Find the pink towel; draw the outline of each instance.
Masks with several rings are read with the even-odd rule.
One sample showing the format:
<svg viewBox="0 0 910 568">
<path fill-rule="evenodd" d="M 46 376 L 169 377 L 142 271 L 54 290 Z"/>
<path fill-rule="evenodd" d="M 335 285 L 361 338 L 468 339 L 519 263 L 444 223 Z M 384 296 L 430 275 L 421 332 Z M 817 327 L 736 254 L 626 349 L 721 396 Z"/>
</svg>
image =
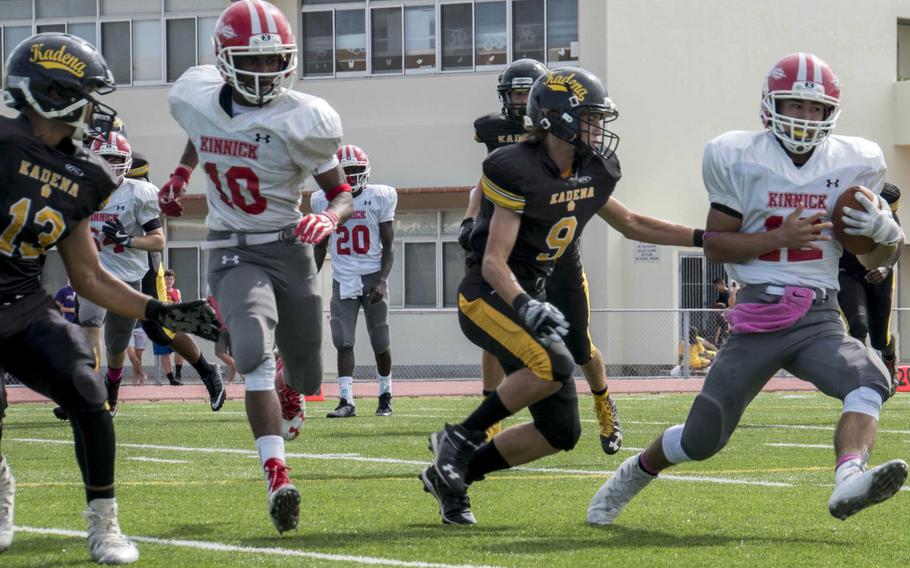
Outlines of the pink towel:
<svg viewBox="0 0 910 568">
<path fill-rule="evenodd" d="M 725 312 L 724 316 L 730 325 L 732 333 L 765 333 L 788 329 L 806 314 L 812 305 L 815 295 L 814 289 L 795 287 L 785 287 L 783 295 L 778 303 L 771 304 L 751 303 L 738 304 L 733 308 Z"/>
</svg>

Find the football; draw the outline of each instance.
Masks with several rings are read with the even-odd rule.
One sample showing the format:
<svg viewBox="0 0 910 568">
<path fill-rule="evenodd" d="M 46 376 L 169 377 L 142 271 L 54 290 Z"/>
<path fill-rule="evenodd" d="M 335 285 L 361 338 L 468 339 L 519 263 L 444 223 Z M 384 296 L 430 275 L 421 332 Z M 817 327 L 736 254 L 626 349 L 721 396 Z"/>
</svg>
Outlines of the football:
<svg viewBox="0 0 910 568">
<path fill-rule="evenodd" d="M 858 192 L 863 192 L 870 201 L 876 203 L 877 199 L 871 190 L 862 186 L 853 186 L 844 191 L 837 200 L 832 216 L 833 230 L 835 237 L 847 251 L 855 255 L 866 254 L 875 247 L 875 242 L 870 238 L 865 236 L 845 234 L 845 229 L 850 227 L 843 222 L 844 215 L 843 208 L 848 207 L 862 211 L 866 210 L 855 197 Z"/>
</svg>

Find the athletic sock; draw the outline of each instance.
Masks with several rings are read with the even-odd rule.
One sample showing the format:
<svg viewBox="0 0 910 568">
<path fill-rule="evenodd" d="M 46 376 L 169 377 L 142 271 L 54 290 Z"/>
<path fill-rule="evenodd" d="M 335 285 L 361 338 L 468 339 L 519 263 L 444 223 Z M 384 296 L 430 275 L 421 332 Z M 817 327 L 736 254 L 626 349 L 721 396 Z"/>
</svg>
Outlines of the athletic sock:
<svg viewBox="0 0 910 568">
<path fill-rule="evenodd" d="M 182 364 L 175 364 L 175 376 L 179 381 L 182 377 Z"/>
<path fill-rule="evenodd" d="M 174 376 L 173 372 L 170 372 L 166 374 L 167 380 L 168 378 L 169 382 L 173 382 L 176 380 Z"/>
<path fill-rule="evenodd" d="M 596 391 L 594 390 L 591 391 L 593 396 L 599 398 L 604 396 L 608 394 L 608 389 L 606 386 L 604 389 Z"/>
<path fill-rule="evenodd" d="M 339 398 L 346 400 L 350 404 L 354 405 L 353 390 L 353 378 L 350 376 L 339 377 Z"/>
<path fill-rule="evenodd" d="M 259 455 L 260 463 L 264 466 L 269 459 L 278 458 L 283 462 L 286 460 L 284 440 L 281 435 L 267 435 L 255 439 L 255 443 Z"/>
<path fill-rule="evenodd" d="M 213 366 L 206 360 L 204 356 L 200 354 L 199 360 L 195 363 L 190 364 L 202 378 L 209 375 L 213 372 Z M 177 373 L 179 377 L 181 366 L 177 366 Z"/>
<path fill-rule="evenodd" d="M 379 394 L 391 394 L 391 373 L 387 376 L 377 375 L 379 383 Z"/>
<path fill-rule="evenodd" d="M 497 392 L 493 391 L 490 395 L 486 396 L 478 407 L 461 425 L 469 430 L 478 431 L 484 431 L 495 423 L 499 422 L 512 414 L 502 403 Z"/>
<path fill-rule="evenodd" d="M 483 479 L 486 473 L 507 469 L 511 467 L 506 461 L 496 447 L 495 443 L 491 441 L 480 448 L 474 453 L 471 459 L 465 481 L 469 484 Z"/>
<path fill-rule="evenodd" d="M 122 380 L 123 368 L 113 369 L 115 368 L 108 367 L 106 374 L 107 381 L 113 384 L 118 383 Z"/>
<path fill-rule="evenodd" d="M 482 390 L 482 394 L 485 398 L 494 392 L 495 392 L 495 388 L 494 390 Z"/>
<path fill-rule="evenodd" d="M 643 452 L 638 455 L 638 464 L 640 469 L 646 473 L 652 476 L 656 476 L 660 473 L 648 464 L 644 457 L 644 453 Z"/>
<path fill-rule="evenodd" d="M 102 410 L 85 413 L 71 413 L 70 420 L 73 433 L 76 455 L 82 474 L 87 502 L 97 498 L 106 499 L 114 497 L 114 477 L 116 446 L 113 422 L 109 412 Z M 87 488 L 88 486 L 109 488 L 99 490 Z"/>
<path fill-rule="evenodd" d="M 862 473 L 864 467 L 864 463 L 861 455 L 857 454 L 846 454 L 837 459 L 835 470 L 835 484 L 838 484 L 858 473 Z"/>
</svg>

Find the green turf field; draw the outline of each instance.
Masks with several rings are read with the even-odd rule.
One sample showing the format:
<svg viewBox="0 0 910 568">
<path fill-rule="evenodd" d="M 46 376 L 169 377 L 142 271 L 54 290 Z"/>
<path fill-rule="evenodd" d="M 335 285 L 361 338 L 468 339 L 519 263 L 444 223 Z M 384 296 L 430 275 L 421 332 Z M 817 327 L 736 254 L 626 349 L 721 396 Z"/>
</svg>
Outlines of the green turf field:
<svg viewBox="0 0 910 568">
<path fill-rule="evenodd" d="M 265 488 L 240 402 L 231 402 L 215 415 L 204 404 L 126 403 L 116 419 L 118 438 L 118 496 L 123 530 L 139 542 L 142 566 L 182 567 L 217 566 L 572 566 L 906 566 L 910 557 L 910 538 L 905 531 L 910 514 L 910 494 L 903 490 L 890 501 L 842 522 L 829 516 L 826 504 L 833 483 L 831 442 L 840 404 L 821 395 L 777 393 L 758 396 L 728 447 L 709 462 L 682 465 L 647 488 L 609 528 L 588 527 L 583 519 L 589 499 L 613 469 L 631 453 L 625 450 L 612 457 L 601 453 L 588 397 L 582 399 L 583 438 L 575 450 L 534 463 L 532 468 L 491 475 L 470 490 L 477 527 L 442 526 L 434 500 L 423 492 L 416 475 L 429 460 L 425 436 L 444 422 L 462 418 L 478 401 L 470 398 L 396 399 L 393 418 L 372 417 L 376 399 L 359 400 L 360 417 L 338 421 L 323 418 L 334 402 L 308 404 L 309 418 L 301 438 L 288 444 L 290 474 L 303 496 L 299 530 L 279 537 L 267 518 Z M 1 567 L 90 566 L 84 537 L 65 532 L 85 530 L 83 497 L 67 424 L 55 420 L 48 405 L 20 405 L 9 408 L 3 443 L 19 485 L 15 519 L 18 529 L 11 549 L 0 556 Z M 684 420 L 693 395 L 618 396 L 628 450 L 646 445 L 662 428 Z M 886 405 L 873 463 L 910 455 L 910 397 L 902 396 Z M 512 421 L 528 419 L 524 412 Z"/>
</svg>

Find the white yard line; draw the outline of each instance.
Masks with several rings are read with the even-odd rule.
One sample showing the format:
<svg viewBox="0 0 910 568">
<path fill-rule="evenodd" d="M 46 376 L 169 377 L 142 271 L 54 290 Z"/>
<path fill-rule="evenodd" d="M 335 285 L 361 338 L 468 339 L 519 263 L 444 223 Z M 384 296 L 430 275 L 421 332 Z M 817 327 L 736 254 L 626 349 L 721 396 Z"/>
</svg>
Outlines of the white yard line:
<svg viewBox="0 0 910 568">
<path fill-rule="evenodd" d="M 178 547 L 217 552 L 248 553 L 263 555 L 290 557 L 299 557 L 338 562 L 370 565 L 424 568 L 495 568 L 488 566 L 482 566 L 467 564 L 450 564 L 419 561 L 408 561 L 375 557 L 322 553 L 303 550 L 268 547 L 253 547 L 232 545 L 215 542 L 188 540 L 170 539 L 129 535 L 130 539 L 136 542 Z M 79 538 L 87 538 L 87 532 L 63 529 L 16 526 L 15 530 L 19 532 Z"/>
<path fill-rule="evenodd" d="M 787 443 L 765 443 L 764 446 L 777 447 L 807 448 L 818 449 L 824 449 L 829 450 L 833 447 L 829 444 L 809 444 Z"/>
<path fill-rule="evenodd" d="M 369 457 L 357 455 L 287 453 L 288 458 L 330 460 L 413 465 L 422 467 L 427 466 L 431 462 L 420 460 L 410 460 L 395 458 Z M 768 487 L 792 487 L 792 484 L 759 480 L 742 479 L 688 475 L 672 475 L 662 474 L 659 479 L 675 481 L 700 482 Z M 256 451 L 239 449 L 172 446 L 144 444 L 118 443 L 118 447 L 125 448 L 150 449 L 177 452 L 192 452 L 216 454 L 220 453 L 238 455 L 249 457 L 258 455 Z M 615 470 L 595 470 L 556 468 L 540 468 L 519 466 L 511 470 L 542 473 L 603 476 L 611 476 Z M 73 444 L 67 440 L 41 439 L 35 438 L 12 438 L 11 441 L 34 443 Z"/>
<path fill-rule="evenodd" d="M 140 456 L 136 456 L 134 457 L 129 457 L 123 458 L 127 460 L 134 461 L 157 463 L 182 464 L 193 463 L 188 460 L 164 459 L 150 457 Z"/>
</svg>

